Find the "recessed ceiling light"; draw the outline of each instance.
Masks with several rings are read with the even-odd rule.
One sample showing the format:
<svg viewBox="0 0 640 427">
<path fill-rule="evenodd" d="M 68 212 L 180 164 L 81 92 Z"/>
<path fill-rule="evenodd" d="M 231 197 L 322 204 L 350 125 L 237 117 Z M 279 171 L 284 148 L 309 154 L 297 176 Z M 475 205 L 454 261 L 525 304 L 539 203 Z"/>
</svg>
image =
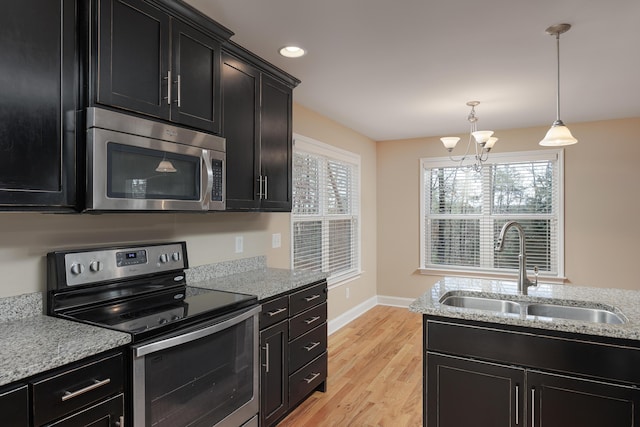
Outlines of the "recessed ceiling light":
<svg viewBox="0 0 640 427">
<path fill-rule="evenodd" d="M 285 46 L 280 49 L 279 52 L 281 55 L 290 58 L 296 58 L 305 55 L 306 51 L 303 49 L 297 46 Z"/>
</svg>

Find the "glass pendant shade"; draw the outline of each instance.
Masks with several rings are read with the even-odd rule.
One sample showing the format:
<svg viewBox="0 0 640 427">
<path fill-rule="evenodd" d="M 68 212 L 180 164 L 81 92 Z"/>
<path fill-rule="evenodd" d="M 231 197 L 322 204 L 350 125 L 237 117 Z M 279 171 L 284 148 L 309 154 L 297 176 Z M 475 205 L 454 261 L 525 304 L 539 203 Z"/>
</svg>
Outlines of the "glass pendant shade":
<svg viewBox="0 0 640 427">
<path fill-rule="evenodd" d="M 442 137 L 441 140 L 446 149 L 450 151 L 454 148 L 460 139 L 459 137 Z"/>
<path fill-rule="evenodd" d="M 484 146 L 484 148 L 488 150 L 492 148 L 498 140 L 498 138 L 494 137 L 490 137 L 487 141 Z"/>
<path fill-rule="evenodd" d="M 472 132 L 472 134 L 477 143 L 482 145 L 486 143 L 493 134 L 495 132 L 491 131 L 474 131 L 476 132 Z"/>
<path fill-rule="evenodd" d="M 158 165 L 156 169 L 154 170 L 157 172 L 166 173 L 170 173 L 177 172 L 177 170 L 172 163 L 168 160 L 162 160 Z"/>
<path fill-rule="evenodd" d="M 554 123 L 545 136 L 544 139 L 539 142 L 539 145 L 544 146 L 562 146 L 571 145 L 576 143 L 579 141 L 573 137 L 570 131 L 564 124 L 560 122 L 559 124 Z"/>
</svg>

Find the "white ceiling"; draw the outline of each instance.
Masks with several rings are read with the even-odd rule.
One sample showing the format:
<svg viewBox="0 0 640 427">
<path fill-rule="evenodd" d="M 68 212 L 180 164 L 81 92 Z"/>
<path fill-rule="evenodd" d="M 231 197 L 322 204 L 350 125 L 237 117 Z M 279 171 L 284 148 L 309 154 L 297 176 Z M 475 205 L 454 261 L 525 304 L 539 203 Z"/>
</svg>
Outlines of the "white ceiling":
<svg viewBox="0 0 640 427">
<path fill-rule="evenodd" d="M 303 81 L 294 91 L 294 101 L 378 141 L 384 140 L 463 133 L 468 131 L 466 101 L 481 100 L 477 110 L 479 129 L 502 129 L 549 125 L 555 120 L 556 72 L 555 38 L 544 33 L 548 26 L 563 22 L 571 23 L 574 28 L 561 36 L 561 117 L 568 126 L 576 122 L 640 116 L 640 0 L 251 0 L 185 0 L 190 4 L 234 32 L 232 40 Z M 288 44 L 298 44 L 309 52 L 301 59 L 288 59 L 277 55 L 278 48 Z"/>
</svg>

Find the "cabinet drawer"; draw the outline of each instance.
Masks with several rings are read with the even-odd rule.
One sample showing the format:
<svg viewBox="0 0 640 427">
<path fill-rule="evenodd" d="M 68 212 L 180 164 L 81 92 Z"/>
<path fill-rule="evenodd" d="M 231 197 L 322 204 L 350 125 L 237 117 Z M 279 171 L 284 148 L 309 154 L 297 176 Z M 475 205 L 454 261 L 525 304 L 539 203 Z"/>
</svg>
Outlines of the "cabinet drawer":
<svg viewBox="0 0 640 427">
<path fill-rule="evenodd" d="M 289 372 L 294 372 L 312 360 L 326 351 L 327 345 L 327 324 L 325 323 L 310 331 L 289 343 Z"/>
<path fill-rule="evenodd" d="M 34 424 L 39 425 L 58 418 L 111 395 L 123 392 L 123 354 L 117 354 L 70 369 L 49 377 L 33 382 L 33 398 Z"/>
<path fill-rule="evenodd" d="M 327 374 L 327 354 L 325 351 L 323 354 L 313 361 L 299 370 L 289 377 L 289 401 L 290 407 L 294 407 L 299 401 L 303 399 L 311 392 L 323 382 L 326 380 Z"/>
<path fill-rule="evenodd" d="M 288 318 L 289 316 L 289 300 L 287 296 L 285 296 L 266 303 L 262 304 L 262 310 L 260 314 L 259 324 L 260 330 L 264 329 L 270 326 Z"/>
<path fill-rule="evenodd" d="M 324 303 L 297 315 L 289 320 L 289 339 L 292 340 L 311 330 L 325 322 L 327 317 L 327 304 Z"/>
<path fill-rule="evenodd" d="M 314 306 L 321 304 L 327 300 L 327 288 L 326 281 L 323 281 L 318 284 L 311 287 L 292 294 L 289 297 L 289 303 L 291 315 L 292 317 Z"/>
</svg>

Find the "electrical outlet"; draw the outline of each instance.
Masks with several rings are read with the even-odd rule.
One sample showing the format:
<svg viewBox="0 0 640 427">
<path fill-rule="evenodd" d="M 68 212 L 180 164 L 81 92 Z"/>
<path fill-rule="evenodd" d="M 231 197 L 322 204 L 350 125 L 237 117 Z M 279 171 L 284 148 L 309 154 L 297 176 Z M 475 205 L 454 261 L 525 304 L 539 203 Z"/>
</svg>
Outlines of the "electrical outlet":
<svg viewBox="0 0 640 427">
<path fill-rule="evenodd" d="M 243 251 L 243 236 L 236 236 L 235 241 L 235 252 L 238 253 L 242 253 Z"/>
<path fill-rule="evenodd" d="M 348 287 L 346 287 L 346 298 L 349 299 L 350 295 L 350 288 Z"/>
<path fill-rule="evenodd" d="M 272 234 L 272 248 L 280 248 L 281 246 L 281 233 L 276 233 Z"/>
</svg>

